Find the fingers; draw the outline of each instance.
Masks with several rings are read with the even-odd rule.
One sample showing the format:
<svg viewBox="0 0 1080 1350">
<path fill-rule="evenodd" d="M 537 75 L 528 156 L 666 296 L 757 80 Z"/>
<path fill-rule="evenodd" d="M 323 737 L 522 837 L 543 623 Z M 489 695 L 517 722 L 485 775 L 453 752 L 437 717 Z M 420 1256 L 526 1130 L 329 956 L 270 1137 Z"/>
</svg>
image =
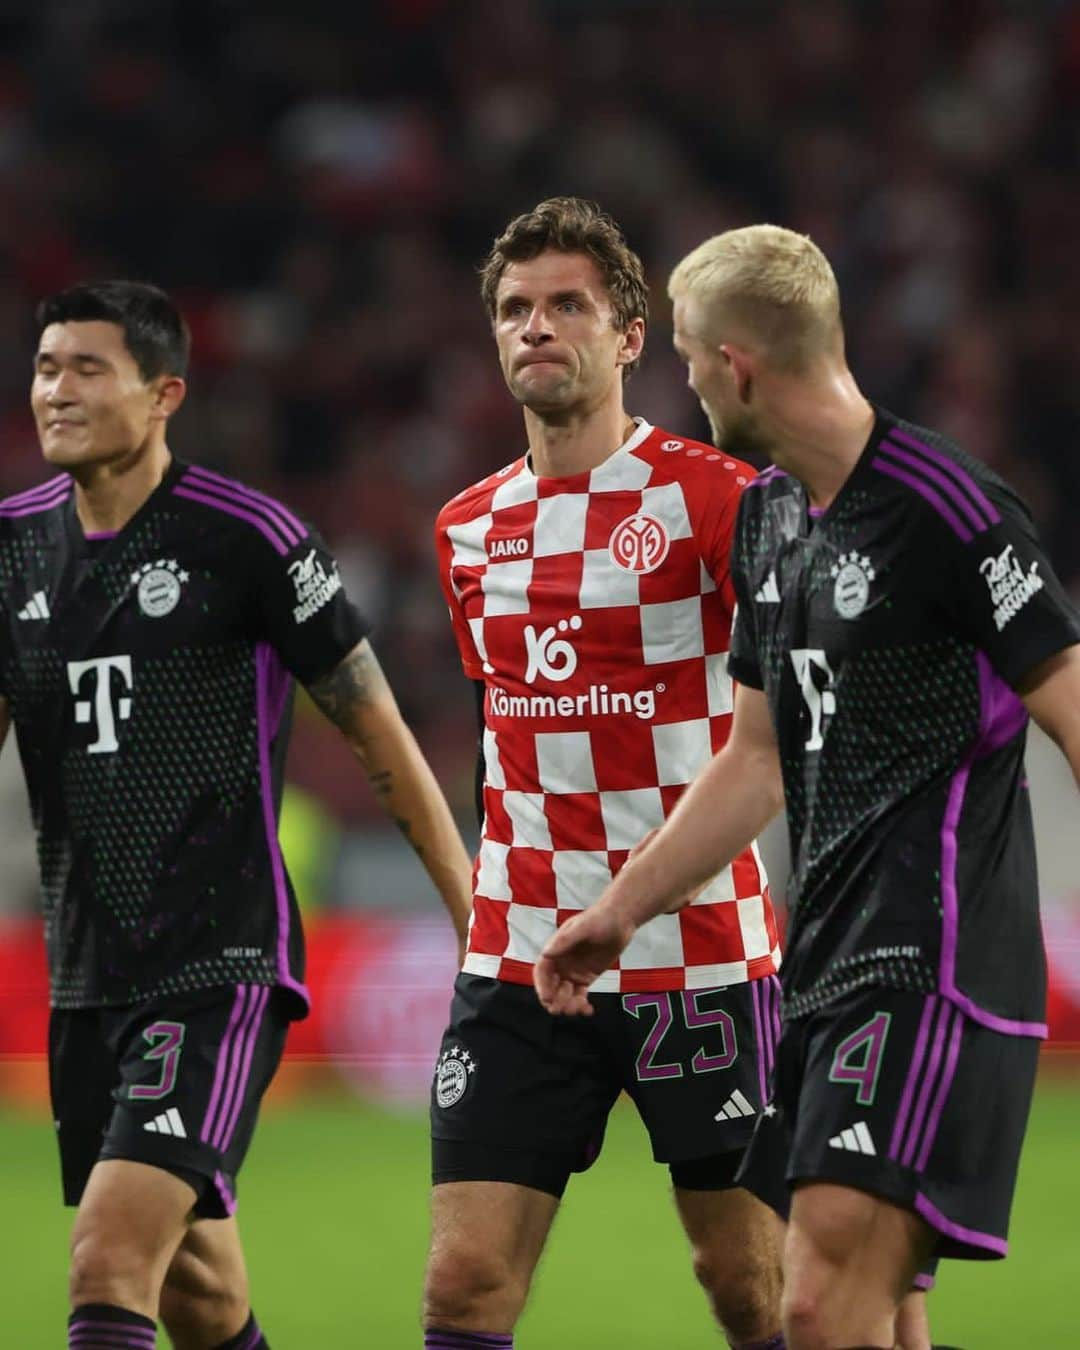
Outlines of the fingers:
<svg viewBox="0 0 1080 1350">
<path fill-rule="evenodd" d="M 541 1003 L 548 1012 L 557 1015 L 580 1015 L 591 1016 L 594 1010 L 587 996 L 588 984 L 560 972 L 558 961 L 544 954 L 534 965 L 534 985 Z"/>
</svg>

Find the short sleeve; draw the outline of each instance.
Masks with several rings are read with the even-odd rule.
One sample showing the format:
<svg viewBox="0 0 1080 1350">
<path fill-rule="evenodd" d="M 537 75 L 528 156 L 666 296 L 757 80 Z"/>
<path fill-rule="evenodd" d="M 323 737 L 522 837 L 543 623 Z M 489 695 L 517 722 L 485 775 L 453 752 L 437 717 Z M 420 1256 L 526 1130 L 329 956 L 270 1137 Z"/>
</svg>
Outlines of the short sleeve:
<svg viewBox="0 0 1080 1350">
<path fill-rule="evenodd" d="M 262 634 L 275 649 L 283 664 L 302 683 L 308 683 L 332 671 L 369 632 L 369 625 L 347 597 L 336 561 L 317 533 L 311 530 L 283 556 L 268 548 L 260 548 L 257 579 L 261 606 Z"/>
<path fill-rule="evenodd" d="M 973 535 L 965 528 L 962 534 L 942 520 L 940 549 L 933 551 L 933 590 L 964 637 L 986 653 L 999 676 L 1015 688 L 1030 670 L 1057 652 L 1080 641 L 1080 618 L 1060 583 L 1041 544 L 1027 508 L 1020 499 L 1002 486 L 987 484 L 985 516 L 991 520 L 989 527 Z"/>
<path fill-rule="evenodd" d="M 754 605 L 743 561 L 747 555 L 746 541 L 747 513 L 743 503 L 748 499 L 743 496 L 736 525 L 734 543 L 730 556 L 730 577 L 736 603 L 732 626 L 728 671 L 732 678 L 742 684 L 760 690 L 764 689 L 758 650 Z"/>
<path fill-rule="evenodd" d="M 445 523 L 440 515 L 435 527 L 435 538 L 440 584 L 448 606 L 451 623 L 463 668 L 467 677 L 476 681 L 483 681 L 485 676 L 483 662 L 453 583 L 452 573 L 453 561 L 453 544 L 449 537 Z"/>
<path fill-rule="evenodd" d="M 726 474 L 717 483 L 725 489 L 722 495 L 719 490 L 710 497 L 706 511 L 695 525 L 701 557 L 724 602 L 728 613 L 733 614 L 737 600 L 732 581 L 731 568 L 732 550 L 742 490 L 730 483 Z M 746 465 L 746 475 L 754 472 Z"/>
</svg>

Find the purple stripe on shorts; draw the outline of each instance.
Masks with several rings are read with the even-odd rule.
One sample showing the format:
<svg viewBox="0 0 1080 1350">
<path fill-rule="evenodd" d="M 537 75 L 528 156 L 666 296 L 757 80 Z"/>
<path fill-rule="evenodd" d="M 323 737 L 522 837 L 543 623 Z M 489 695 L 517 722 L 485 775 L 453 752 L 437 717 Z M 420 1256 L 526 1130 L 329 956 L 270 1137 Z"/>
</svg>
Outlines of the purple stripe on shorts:
<svg viewBox="0 0 1080 1350">
<path fill-rule="evenodd" d="M 232 1110 L 219 1147 L 224 1153 L 231 1143 L 244 1103 L 254 1053 L 270 994 L 270 988 L 263 985 L 256 997 L 256 1007 L 246 1043 Z"/>
<path fill-rule="evenodd" d="M 991 522 L 978 512 L 969 499 L 945 473 L 911 453 L 885 440 L 879 447 L 879 453 L 886 454 L 899 461 L 923 476 L 932 480 L 962 513 L 978 534 L 989 528 Z"/>
<path fill-rule="evenodd" d="M 935 1008 L 938 1000 L 936 995 L 929 995 L 926 999 L 914 1050 L 889 1147 L 888 1158 L 894 1161 L 898 1159 L 899 1151 L 906 1129 L 917 1085 L 921 1074 L 929 1032 Z"/>
<path fill-rule="evenodd" d="M 72 486 L 73 480 L 69 474 L 59 474 L 46 482 L 12 495 L 0 501 L 0 509 L 21 506 L 45 496 L 50 496 L 61 487 L 68 491 Z"/>
<path fill-rule="evenodd" d="M 235 1037 L 229 1069 L 218 1115 L 210 1141 L 212 1147 L 223 1150 L 225 1146 L 224 1140 L 228 1122 L 231 1118 L 234 1104 L 238 1095 L 245 1061 L 250 1062 L 249 1045 L 255 1033 L 256 1019 L 260 1009 L 261 986 L 251 986 L 249 1004 Z"/>
<path fill-rule="evenodd" d="M 223 1086 L 225 1081 L 227 1065 L 231 1054 L 233 1039 L 246 1005 L 248 986 L 238 984 L 232 1010 L 225 1034 L 219 1049 L 214 1081 L 209 1104 L 200 1130 L 200 1140 L 204 1143 L 209 1142 L 213 1128 Z"/>
<path fill-rule="evenodd" d="M 914 1277 L 912 1283 L 914 1289 L 921 1291 L 928 1291 L 934 1288 L 936 1283 L 935 1276 L 926 1272 L 919 1271 Z"/>
<path fill-rule="evenodd" d="M 308 533 L 303 525 L 286 507 L 265 495 L 216 473 L 198 466 L 190 466 L 184 477 L 190 486 L 199 486 L 209 491 L 216 491 L 235 500 L 249 505 L 266 516 L 281 532 L 287 539 L 293 534 L 292 543 L 299 543 Z"/>
<path fill-rule="evenodd" d="M 261 516 L 200 491 L 194 491 L 184 486 L 186 479 L 172 491 L 175 495 L 210 506 L 222 512 L 244 520 L 257 528 L 281 556 L 287 555 L 290 547 L 281 537 Z"/>
<path fill-rule="evenodd" d="M 219 1194 L 226 1212 L 230 1216 L 235 1213 L 237 1206 L 236 1199 L 225 1177 L 221 1172 L 217 1171 L 214 1176 L 214 1184 Z"/>
<path fill-rule="evenodd" d="M 913 489 L 928 502 L 949 525 L 963 542 L 969 542 L 975 537 L 946 503 L 939 493 L 923 479 L 918 478 L 895 465 L 888 460 L 879 457 L 872 460 L 872 466 L 882 473 L 904 483 Z"/>
<path fill-rule="evenodd" d="M 284 704 L 281 693 L 282 681 L 287 684 L 287 677 L 274 651 L 268 644 L 260 643 L 255 648 L 257 733 L 260 779 L 265 833 L 270 854 L 277 908 L 278 927 L 277 970 L 279 984 L 298 994 L 310 1006 L 310 996 L 306 987 L 293 977 L 289 963 L 290 910 L 288 889 L 277 830 L 277 821 L 273 793 L 270 748 Z"/>
<path fill-rule="evenodd" d="M 955 1012 L 945 1065 L 924 1131 L 922 1145 L 914 1164 L 916 1171 L 924 1171 L 938 1130 L 945 1105 L 955 1075 L 964 1027 L 964 1019 L 960 1011 Z"/>
<path fill-rule="evenodd" d="M 902 1165 L 911 1167 L 930 1101 L 940 1068 L 952 1017 L 957 1015 L 951 1004 L 941 1000 L 932 1036 L 932 1043 L 929 1058 L 908 1134 L 900 1159 Z"/>
<path fill-rule="evenodd" d="M 1007 1241 L 992 1235 L 963 1227 L 948 1220 L 923 1194 L 916 1194 L 914 1205 L 916 1210 L 931 1226 L 944 1235 L 957 1241 L 989 1251 L 1003 1257 L 1007 1255 L 1008 1247 Z"/>
<path fill-rule="evenodd" d="M 982 490 L 976 480 L 958 463 L 943 452 L 932 447 L 894 426 L 888 434 L 903 444 L 919 452 L 926 458 L 931 460 L 952 477 L 970 495 L 986 514 L 991 525 L 1000 522 L 1000 514 Z"/>
<path fill-rule="evenodd" d="M 759 987 L 763 981 L 754 981 L 751 985 L 751 992 L 758 1065 L 758 1069 L 760 1100 L 763 1106 L 767 1101 L 767 1050 L 762 1011 L 762 995 Z"/>
</svg>

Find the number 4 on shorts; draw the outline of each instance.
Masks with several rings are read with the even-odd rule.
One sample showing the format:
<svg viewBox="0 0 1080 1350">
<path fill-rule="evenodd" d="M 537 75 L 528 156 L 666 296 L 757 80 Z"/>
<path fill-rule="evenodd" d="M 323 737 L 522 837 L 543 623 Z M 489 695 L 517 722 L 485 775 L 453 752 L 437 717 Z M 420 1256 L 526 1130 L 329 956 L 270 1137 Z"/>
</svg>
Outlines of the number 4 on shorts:
<svg viewBox="0 0 1080 1350">
<path fill-rule="evenodd" d="M 878 1011 L 871 1019 L 842 1041 L 836 1050 L 829 1073 L 830 1082 L 858 1084 L 856 1099 L 858 1104 L 869 1107 L 874 1101 L 883 1052 L 892 1014 Z"/>
</svg>

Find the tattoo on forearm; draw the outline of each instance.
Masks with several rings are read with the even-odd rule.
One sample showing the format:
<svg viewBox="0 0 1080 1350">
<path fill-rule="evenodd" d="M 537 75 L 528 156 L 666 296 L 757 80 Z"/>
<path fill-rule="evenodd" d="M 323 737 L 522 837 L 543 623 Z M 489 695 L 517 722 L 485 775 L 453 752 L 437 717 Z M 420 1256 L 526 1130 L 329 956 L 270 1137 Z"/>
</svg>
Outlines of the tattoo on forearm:
<svg viewBox="0 0 1080 1350">
<path fill-rule="evenodd" d="M 369 644 L 364 640 L 329 674 L 307 686 L 311 697 L 328 718 L 346 732 L 351 726 L 351 714 L 357 705 L 371 702 L 386 683 L 377 659 Z"/>
</svg>

